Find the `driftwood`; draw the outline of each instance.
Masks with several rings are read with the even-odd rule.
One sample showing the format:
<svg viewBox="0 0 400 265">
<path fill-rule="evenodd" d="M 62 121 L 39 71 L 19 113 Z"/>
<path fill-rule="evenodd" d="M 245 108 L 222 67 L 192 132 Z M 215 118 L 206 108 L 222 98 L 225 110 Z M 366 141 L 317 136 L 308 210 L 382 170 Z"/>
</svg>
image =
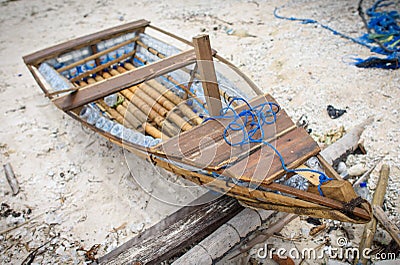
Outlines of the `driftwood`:
<svg viewBox="0 0 400 265">
<path fill-rule="evenodd" d="M 391 236 L 400 248 L 400 230 L 394 223 L 390 221 L 385 213 L 381 207 L 377 205 L 374 205 L 373 208 L 375 218 L 379 221 L 379 222 Z"/>
<path fill-rule="evenodd" d="M 382 206 L 386 192 L 386 189 L 388 185 L 389 175 L 390 170 L 388 165 L 384 164 L 381 168 L 380 175 L 377 186 L 372 201 L 372 206 Z M 377 226 L 377 221 L 374 217 L 370 222 L 365 225 L 363 235 L 360 242 L 359 249 L 360 253 L 363 253 L 363 250 L 371 247 L 376 230 Z M 362 255 L 360 259 L 361 260 L 355 259 L 354 264 L 360 264 L 366 265 L 368 260 L 364 257 Z"/>
<path fill-rule="evenodd" d="M 18 182 L 16 178 L 13 170 L 10 163 L 8 163 L 4 165 L 3 166 L 6 178 L 10 187 L 11 187 L 12 193 L 14 195 L 18 194 L 19 190 L 19 186 Z"/>
<path fill-rule="evenodd" d="M 360 137 L 366 126 L 370 124 L 374 119 L 370 117 L 365 121 L 357 125 L 353 128 L 340 139 L 333 145 L 329 146 L 320 153 L 325 159 L 329 164 L 334 165 L 342 156 L 352 152 L 357 148 L 359 143 Z"/>
</svg>

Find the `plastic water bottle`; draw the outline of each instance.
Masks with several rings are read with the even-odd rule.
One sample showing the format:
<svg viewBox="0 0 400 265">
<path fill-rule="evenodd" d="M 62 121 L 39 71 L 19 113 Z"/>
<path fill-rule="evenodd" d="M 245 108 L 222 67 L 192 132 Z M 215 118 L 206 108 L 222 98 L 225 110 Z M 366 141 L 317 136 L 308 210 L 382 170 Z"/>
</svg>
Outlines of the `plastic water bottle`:
<svg viewBox="0 0 400 265">
<path fill-rule="evenodd" d="M 370 195 L 368 187 L 366 182 L 363 182 L 361 183 L 355 187 L 355 190 L 358 195 L 364 199 L 368 201 L 370 200 Z"/>
<path fill-rule="evenodd" d="M 151 144 L 151 146 L 155 146 L 161 143 L 162 141 L 163 140 L 159 138 L 155 138 Z"/>
<path fill-rule="evenodd" d="M 117 123 L 112 127 L 112 128 L 110 132 L 113 135 L 119 138 L 122 138 L 123 131 L 124 127 L 121 124 Z"/>
<path fill-rule="evenodd" d="M 101 129 L 106 132 L 110 132 L 114 125 L 114 122 L 110 120 L 107 119 L 105 123 L 103 125 Z"/>
<path fill-rule="evenodd" d="M 102 129 L 102 128 L 106 122 L 108 120 L 104 117 L 100 117 L 96 122 L 95 126 L 100 129 Z"/>
<path fill-rule="evenodd" d="M 115 106 L 118 100 L 118 95 L 116 94 L 112 94 L 108 96 L 107 95 L 104 99 L 104 102 L 110 107 L 111 107 Z"/>
<path fill-rule="evenodd" d="M 108 56 L 108 61 L 111 61 L 117 59 L 117 54 L 116 50 L 112 50 L 114 51 L 109 52 L 107 56 Z M 110 39 L 105 42 L 105 45 L 106 49 L 110 48 L 114 46 L 114 40 Z"/>
<path fill-rule="evenodd" d="M 92 125 L 94 125 L 101 116 L 101 115 L 98 111 L 93 109 L 88 118 L 87 117 L 87 122 Z"/>
<path fill-rule="evenodd" d="M 96 67 L 96 63 L 95 60 L 90 60 L 86 62 L 85 66 L 86 70 L 91 70 L 95 68 Z"/>
<path fill-rule="evenodd" d="M 309 185 L 308 181 L 305 178 L 298 174 L 297 174 L 287 179 L 284 183 L 284 185 L 292 187 L 300 190 L 305 191 L 308 189 Z"/>
<path fill-rule="evenodd" d="M 89 116 L 92 110 L 89 106 L 84 106 L 80 112 L 79 114 L 80 118 L 83 118 L 81 119 L 87 120 L 87 119 Z"/>
<path fill-rule="evenodd" d="M 100 52 L 106 49 L 105 42 L 99 42 L 97 45 L 97 50 Z M 103 55 L 99 57 L 100 64 L 104 64 L 108 62 L 108 58 L 107 54 Z"/>
</svg>

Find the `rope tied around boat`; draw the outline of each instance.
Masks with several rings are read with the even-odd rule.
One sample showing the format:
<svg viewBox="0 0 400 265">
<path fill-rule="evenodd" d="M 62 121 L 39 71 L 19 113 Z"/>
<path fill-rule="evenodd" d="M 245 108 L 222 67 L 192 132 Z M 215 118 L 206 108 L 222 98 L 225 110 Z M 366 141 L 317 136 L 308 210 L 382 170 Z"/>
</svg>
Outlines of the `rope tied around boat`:
<svg viewBox="0 0 400 265">
<path fill-rule="evenodd" d="M 231 119 L 231 120 L 224 130 L 223 135 L 225 142 L 231 146 L 241 146 L 252 143 L 261 143 L 271 148 L 278 157 L 281 163 L 282 169 L 287 173 L 292 173 L 309 172 L 319 174 L 319 181 L 318 190 L 321 196 L 324 196 L 321 187 L 324 183 L 334 179 L 328 177 L 324 172 L 308 168 L 296 169 L 291 169 L 287 168 L 285 161 L 281 153 L 270 143 L 264 140 L 265 133 L 263 126 L 276 123 L 277 115 L 281 109 L 277 103 L 271 102 L 266 102 L 252 107 L 244 98 L 234 97 L 229 102 L 226 107 L 222 108 L 219 116 L 208 117 L 202 122 L 206 122 L 210 120 L 227 119 Z M 228 139 L 230 131 L 236 132 L 238 131 L 242 131 L 242 137 L 240 141 L 232 142 Z M 238 114 L 232 106 L 234 102 L 243 103 L 247 105 L 247 109 L 243 109 Z M 250 123 L 250 130 L 245 128 L 248 123 Z M 256 137 L 256 132 L 260 132 L 260 136 Z"/>
</svg>

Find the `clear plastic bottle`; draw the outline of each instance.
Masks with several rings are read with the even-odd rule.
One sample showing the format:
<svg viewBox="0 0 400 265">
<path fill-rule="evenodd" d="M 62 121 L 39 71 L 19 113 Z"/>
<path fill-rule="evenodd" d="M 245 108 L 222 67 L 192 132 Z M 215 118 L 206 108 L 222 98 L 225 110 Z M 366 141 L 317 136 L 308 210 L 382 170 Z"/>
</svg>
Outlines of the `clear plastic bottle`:
<svg viewBox="0 0 400 265">
<path fill-rule="evenodd" d="M 297 174 L 287 179 L 284 183 L 284 185 L 288 186 L 301 190 L 305 191 L 308 189 L 309 185 L 308 181 L 305 178 L 298 174 Z"/>
<path fill-rule="evenodd" d="M 141 145 L 143 146 L 145 142 L 145 136 L 143 134 L 136 132 L 132 134 L 129 139 L 130 142 L 136 144 Z"/>
<path fill-rule="evenodd" d="M 108 96 L 107 95 L 104 99 L 104 101 L 108 106 L 112 107 L 115 106 L 118 100 L 118 95 L 116 94 L 112 94 Z"/>
<path fill-rule="evenodd" d="M 97 48 L 99 52 L 100 52 L 106 49 L 105 42 L 100 42 L 97 44 Z M 100 64 L 104 64 L 108 62 L 108 58 L 107 54 L 103 55 L 99 57 Z"/>
<path fill-rule="evenodd" d="M 110 133 L 115 136 L 119 138 L 122 138 L 123 130 L 124 127 L 120 124 L 116 123 L 111 130 Z"/>
<path fill-rule="evenodd" d="M 369 190 L 367 186 L 367 182 L 363 182 L 361 183 L 355 187 L 355 190 L 358 195 L 364 199 L 368 201 L 371 199 Z"/>
</svg>

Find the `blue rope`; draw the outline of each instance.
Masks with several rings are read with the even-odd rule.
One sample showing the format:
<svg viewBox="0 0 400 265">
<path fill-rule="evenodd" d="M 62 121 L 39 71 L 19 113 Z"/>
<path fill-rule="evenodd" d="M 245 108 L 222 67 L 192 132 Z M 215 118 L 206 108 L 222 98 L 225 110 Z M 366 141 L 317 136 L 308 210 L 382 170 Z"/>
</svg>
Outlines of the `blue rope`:
<svg viewBox="0 0 400 265">
<path fill-rule="evenodd" d="M 291 21 L 298 21 L 304 24 L 316 24 L 336 35 L 368 48 L 372 52 L 387 56 L 386 58 L 372 57 L 365 59 L 357 58 L 354 63 L 357 67 L 368 68 L 396 69 L 400 68 L 400 16 L 399 12 L 395 10 L 387 12 L 383 11 L 378 13 L 377 9 L 391 6 L 395 3 L 385 0 L 378 0 L 367 10 L 366 14 L 370 17 L 367 27 L 375 33 L 365 34 L 358 38 L 353 38 L 317 21 L 312 19 L 289 17 L 278 15 L 278 10 L 281 8 L 275 8 L 274 12 L 274 16 L 279 19 L 283 19 Z M 374 45 L 376 39 L 378 40 L 384 48 Z"/>
<path fill-rule="evenodd" d="M 326 182 L 333 179 L 329 177 L 320 171 L 312 169 L 291 169 L 287 168 L 283 157 L 279 151 L 270 143 L 264 140 L 264 130 L 262 126 L 275 123 L 277 118 L 277 114 L 280 110 L 280 106 L 278 104 L 271 102 L 266 102 L 253 107 L 243 98 L 234 97 L 228 104 L 227 106 L 221 109 L 219 116 L 209 117 L 203 121 L 222 119 L 231 119 L 230 123 L 226 126 L 223 133 L 223 137 L 227 144 L 234 146 L 240 146 L 252 143 L 261 143 L 271 148 L 278 157 L 285 172 L 289 173 L 310 172 L 319 174 L 319 182 L 318 189 L 321 196 L 323 196 L 323 193 L 321 189 L 321 185 Z M 242 139 L 236 142 L 232 142 L 228 140 L 229 131 L 242 131 Z M 231 105 L 235 102 L 241 102 L 247 105 L 248 109 L 245 109 L 238 113 L 235 110 Z M 246 124 L 250 123 L 250 130 L 246 130 Z M 257 139 L 255 135 L 259 131 L 260 135 Z"/>
<path fill-rule="evenodd" d="M 274 11 L 274 16 L 279 19 L 281 19 L 293 21 L 299 21 L 303 24 L 316 24 L 327 30 L 332 32 L 333 34 L 349 40 L 366 47 L 370 49 L 374 47 L 364 41 L 351 37 L 340 32 L 328 26 L 321 23 L 316 20 L 310 19 L 301 18 L 289 17 L 282 16 L 277 13 L 280 8 L 275 8 Z"/>
</svg>

